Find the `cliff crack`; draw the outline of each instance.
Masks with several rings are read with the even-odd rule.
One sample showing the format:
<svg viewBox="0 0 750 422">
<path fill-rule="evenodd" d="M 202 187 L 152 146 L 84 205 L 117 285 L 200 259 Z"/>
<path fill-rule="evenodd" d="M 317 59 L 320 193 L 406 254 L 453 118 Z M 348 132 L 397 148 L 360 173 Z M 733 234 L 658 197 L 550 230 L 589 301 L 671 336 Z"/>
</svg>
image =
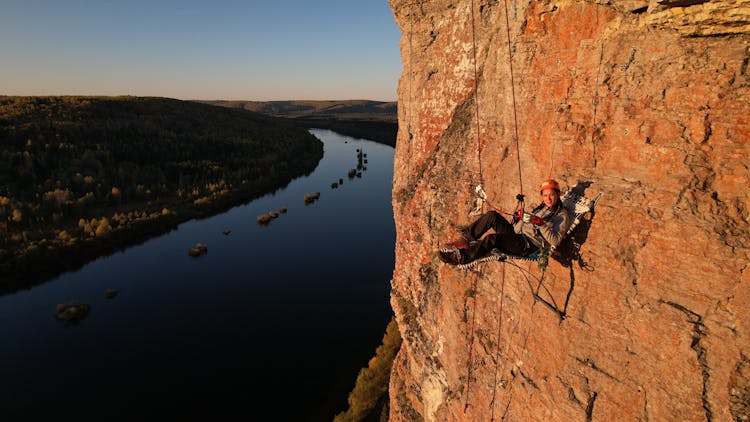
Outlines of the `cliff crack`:
<svg viewBox="0 0 750 422">
<path fill-rule="evenodd" d="M 583 359 L 572 355 L 570 356 L 583 365 L 587 366 L 595 371 L 600 373 L 617 382 L 620 383 L 621 381 L 606 371 L 597 366 L 595 362 L 592 359 L 588 358 Z"/>
<path fill-rule="evenodd" d="M 583 403 L 579 400 L 575 393 L 575 391 L 572 385 L 564 380 L 560 375 L 555 376 L 559 382 L 566 388 L 567 388 L 568 394 L 568 399 L 580 406 L 583 407 Z"/>
<path fill-rule="evenodd" d="M 695 351 L 702 376 L 702 403 L 707 421 L 711 421 L 713 415 L 708 396 L 708 389 L 710 373 L 707 358 L 707 351 L 702 341 L 706 335 L 706 329 L 701 315 L 680 304 L 673 302 L 659 299 L 659 302 L 670 306 L 685 314 L 689 323 L 693 325 L 692 339 L 690 348 Z"/>
<path fill-rule="evenodd" d="M 750 360 L 744 354 L 740 354 L 740 359 L 735 367 L 733 372 L 730 376 L 729 381 L 727 386 L 729 391 L 729 409 L 735 421 L 747 421 L 750 414 Z"/>
<path fill-rule="evenodd" d="M 595 401 L 598 396 L 598 392 L 595 392 L 589 397 L 588 402 L 585 410 L 586 412 L 586 418 L 587 422 L 589 422 L 593 420 L 593 410 Z"/>
<path fill-rule="evenodd" d="M 539 388 L 538 386 L 533 379 L 526 375 L 523 371 L 519 369 L 519 372 L 520 374 L 527 383 L 533 387 L 538 390 Z"/>
<path fill-rule="evenodd" d="M 706 3 L 710 0 L 662 0 L 657 3 L 667 8 L 680 7 L 687 7 L 700 4 Z"/>
<path fill-rule="evenodd" d="M 626 72 L 634 61 L 635 59 L 636 49 L 635 47 L 631 47 L 631 51 L 627 63 L 626 63 L 620 67 L 621 72 Z"/>
</svg>

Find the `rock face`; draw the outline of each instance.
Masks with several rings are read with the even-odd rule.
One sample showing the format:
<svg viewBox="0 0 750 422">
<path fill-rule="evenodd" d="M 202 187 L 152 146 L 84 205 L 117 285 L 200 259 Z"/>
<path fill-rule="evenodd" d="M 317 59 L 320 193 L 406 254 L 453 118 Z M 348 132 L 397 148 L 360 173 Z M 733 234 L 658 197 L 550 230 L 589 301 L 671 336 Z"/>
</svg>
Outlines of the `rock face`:
<svg viewBox="0 0 750 422">
<path fill-rule="evenodd" d="M 402 34 L 403 73 L 399 85 L 399 132 L 395 160 L 393 203 L 397 230 L 396 261 L 391 300 L 404 342 L 394 364 L 390 386 L 391 421 L 589 420 L 745 420 L 750 414 L 750 232 L 748 225 L 750 206 L 750 0 L 577 1 L 571 0 L 507 1 L 487 0 L 389 0 Z M 493 205 L 513 211 L 517 192 L 527 194 L 527 208 L 537 203 L 536 185 L 549 176 L 589 196 L 604 193 L 594 212 L 574 233 L 581 246 L 550 260 L 536 301 L 533 296 L 542 273 L 534 263 L 485 263 L 476 271 L 463 271 L 441 264 L 434 251 L 457 236 L 454 226 L 469 223 L 473 186 L 482 181 Z M 514 93 L 516 106 L 518 142 L 514 141 Z"/>
</svg>

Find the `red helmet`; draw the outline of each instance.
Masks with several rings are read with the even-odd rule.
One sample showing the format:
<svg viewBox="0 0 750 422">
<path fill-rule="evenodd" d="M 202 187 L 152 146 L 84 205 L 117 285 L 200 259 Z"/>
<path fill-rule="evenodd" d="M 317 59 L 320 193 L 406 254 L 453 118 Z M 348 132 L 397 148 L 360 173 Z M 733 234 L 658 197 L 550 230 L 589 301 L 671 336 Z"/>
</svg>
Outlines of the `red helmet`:
<svg viewBox="0 0 750 422">
<path fill-rule="evenodd" d="M 543 181 L 542 181 L 539 188 L 540 192 L 542 192 L 546 189 L 553 189 L 557 191 L 559 194 L 560 190 L 560 189 L 559 185 L 557 181 L 553 179 L 547 179 Z"/>
</svg>

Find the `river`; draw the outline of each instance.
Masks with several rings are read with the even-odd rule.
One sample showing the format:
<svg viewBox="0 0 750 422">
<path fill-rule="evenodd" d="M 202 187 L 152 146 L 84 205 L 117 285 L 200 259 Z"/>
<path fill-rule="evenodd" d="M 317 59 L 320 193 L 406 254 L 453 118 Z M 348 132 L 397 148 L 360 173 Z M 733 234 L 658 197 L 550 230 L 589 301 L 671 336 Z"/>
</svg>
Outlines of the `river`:
<svg viewBox="0 0 750 422">
<path fill-rule="evenodd" d="M 5 421 L 67 417 L 102 420 L 142 418 L 159 415 L 174 419 L 263 420 L 328 421 L 346 406 L 346 395 L 353 385 L 358 371 L 373 355 L 391 315 L 389 293 L 394 261 L 395 234 L 391 201 L 394 148 L 370 141 L 350 138 L 327 130 L 312 129 L 312 133 L 324 142 L 324 156 L 312 174 L 292 181 L 287 187 L 213 217 L 183 223 L 174 231 L 99 260 L 33 288 L 0 297 L 0 413 Z M 91 305 L 89 316 L 74 324 L 55 319 L 55 305 L 75 301 Z M 346 172 L 357 166 L 357 148 L 368 156 L 362 178 L 349 179 Z M 289 210 L 266 226 L 257 224 L 257 215 L 284 207 Z M 186 251 L 199 242 L 207 245 L 208 253 L 194 259 Z M 319 201 L 305 206 L 303 195 L 320 191 Z M 103 292 L 115 288 L 120 294 L 108 300 Z M 341 178 L 345 182 L 335 190 L 330 185 Z"/>
</svg>

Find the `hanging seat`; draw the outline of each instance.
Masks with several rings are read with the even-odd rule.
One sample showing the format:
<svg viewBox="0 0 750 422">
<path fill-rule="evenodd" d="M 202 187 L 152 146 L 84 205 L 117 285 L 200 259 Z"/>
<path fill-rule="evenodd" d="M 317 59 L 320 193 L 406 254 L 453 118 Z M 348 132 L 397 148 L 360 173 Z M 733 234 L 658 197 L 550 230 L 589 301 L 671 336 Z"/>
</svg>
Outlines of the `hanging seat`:
<svg viewBox="0 0 750 422">
<path fill-rule="evenodd" d="M 592 211 L 602 195 L 602 193 L 597 194 L 592 200 L 569 190 L 560 199 L 568 212 L 572 219 L 571 225 L 564 235 L 563 240 L 569 236 L 580 222 L 582 217 L 587 213 Z M 555 249 L 554 246 L 548 245 L 547 247 L 539 248 L 532 252 L 526 255 L 515 255 L 501 251 L 495 248 L 486 256 L 464 264 L 457 265 L 456 267 L 462 269 L 470 269 L 477 265 L 486 262 L 494 261 L 517 260 L 535 262 L 544 261 L 546 267 L 546 261 Z"/>
</svg>

